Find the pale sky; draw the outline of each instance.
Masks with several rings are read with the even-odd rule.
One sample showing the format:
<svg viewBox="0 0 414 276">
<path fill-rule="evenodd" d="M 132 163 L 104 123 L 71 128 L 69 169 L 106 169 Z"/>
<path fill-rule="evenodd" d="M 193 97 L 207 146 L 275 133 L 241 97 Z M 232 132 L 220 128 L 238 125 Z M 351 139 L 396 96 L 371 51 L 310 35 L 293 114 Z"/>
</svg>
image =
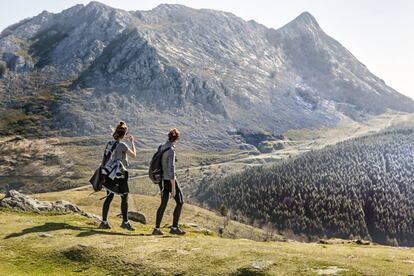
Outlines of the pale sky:
<svg viewBox="0 0 414 276">
<path fill-rule="evenodd" d="M 196 8 L 207 8 L 228 11 L 247 20 L 253 19 L 258 22 L 272 28 L 279 28 L 293 19 L 303 11 L 308 11 L 315 17 L 324 31 L 337 40 L 349 50 L 376 75 L 399 92 L 414 98 L 414 0 L 275 0 L 256 0 L 252 1 L 236 0 L 133 0 L 101 0 L 101 2 L 114 7 L 129 10 L 146 10 L 151 9 L 162 3 L 174 3 Z M 79 3 L 87 4 L 90 0 L 0 0 L 0 30 L 22 19 L 36 15 L 45 10 L 55 13 Z"/>
</svg>

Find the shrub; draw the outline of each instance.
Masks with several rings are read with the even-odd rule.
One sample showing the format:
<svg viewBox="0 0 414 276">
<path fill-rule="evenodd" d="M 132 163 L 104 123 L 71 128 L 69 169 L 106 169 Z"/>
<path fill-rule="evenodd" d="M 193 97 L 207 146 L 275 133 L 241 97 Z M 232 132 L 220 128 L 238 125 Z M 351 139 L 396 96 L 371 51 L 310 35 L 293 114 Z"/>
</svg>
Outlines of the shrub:
<svg viewBox="0 0 414 276">
<path fill-rule="evenodd" d="M 219 208 L 220 214 L 223 216 L 227 216 L 228 212 L 228 209 L 226 205 L 225 204 L 221 204 Z"/>
</svg>

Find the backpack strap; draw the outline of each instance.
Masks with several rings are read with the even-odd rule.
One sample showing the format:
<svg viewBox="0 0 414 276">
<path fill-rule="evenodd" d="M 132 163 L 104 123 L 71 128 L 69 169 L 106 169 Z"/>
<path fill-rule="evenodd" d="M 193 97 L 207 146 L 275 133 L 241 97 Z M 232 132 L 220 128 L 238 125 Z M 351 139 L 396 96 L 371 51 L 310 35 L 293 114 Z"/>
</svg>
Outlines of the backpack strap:
<svg viewBox="0 0 414 276">
<path fill-rule="evenodd" d="M 116 141 L 115 142 L 112 146 L 110 151 L 110 155 L 108 161 L 111 160 L 112 160 L 112 159 L 114 155 L 114 151 L 118 145 L 119 143 L 120 142 Z"/>
<path fill-rule="evenodd" d="M 171 147 L 169 147 L 165 149 L 161 152 L 161 156 L 166 152 L 171 149 L 173 148 Z"/>
<path fill-rule="evenodd" d="M 161 161 L 160 164 L 161 172 L 163 172 L 162 163 L 162 158 L 164 153 L 173 148 L 171 147 L 169 147 L 161 151 L 160 157 Z M 158 149 L 161 149 L 161 145 L 160 148 Z"/>
<path fill-rule="evenodd" d="M 115 142 L 111 148 L 111 151 L 113 151 L 119 143 L 119 141 L 115 141 Z"/>
<path fill-rule="evenodd" d="M 110 151 L 111 153 L 112 154 L 116 147 L 119 143 L 120 142 L 116 141 L 115 142 L 112 146 Z"/>
</svg>

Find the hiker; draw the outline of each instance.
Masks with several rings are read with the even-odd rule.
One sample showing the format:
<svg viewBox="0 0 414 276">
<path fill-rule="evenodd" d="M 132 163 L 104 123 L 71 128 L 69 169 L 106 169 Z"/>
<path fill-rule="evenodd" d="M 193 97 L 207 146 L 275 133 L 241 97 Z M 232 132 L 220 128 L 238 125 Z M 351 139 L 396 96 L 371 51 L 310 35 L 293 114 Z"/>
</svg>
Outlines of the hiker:
<svg viewBox="0 0 414 276">
<path fill-rule="evenodd" d="M 179 228 L 178 224 L 183 205 L 183 195 L 176 179 L 175 170 L 176 155 L 175 148 L 175 144 L 179 141 L 180 133 L 177 128 L 172 128 L 168 134 L 168 141 L 160 147 L 161 152 L 164 152 L 161 158 L 162 176 L 162 180 L 159 185 L 161 194 L 161 203 L 156 214 L 156 225 L 153 231 L 152 235 L 164 235 L 160 228 L 160 225 L 170 196 L 176 200 L 176 206 L 173 215 L 173 223 L 170 232 L 173 234 L 184 235 L 186 232 Z"/>
<path fill-rule="evenodd" d="M 135 230 L 129 222 L 128 219 L 128 195 L 129 191 L 128 182 L 128 173 L 127 168 L 128 164 L 128 160 L 127 156 L 134 158 L 136 157 L 136 150 L 134 142 L 134 137 L 131 135 L 127 136 L 131 146 L 131 149 L 123 140 L 128 133 L 128 127 L 125 122 L 121 121 L 113 131 L 112 135 L 114 140 L 108 143 L 105 151 L 111 150 L 111 154 L 109 159 L 103 166 L 102 172 L 105 176 L 105 179 L 102 185 L 107 190 L 107 195 L 103 205 L 102 214 L 102 221 L 99 227 L 101 229 L 112 229 L 108 221 L 108 214 L 110 206 L 115 194 L 119 194 L 121 197 L 121 209 L 123 221 L 121 224 L 121 228 L 133 231 Z"/>
</svg>

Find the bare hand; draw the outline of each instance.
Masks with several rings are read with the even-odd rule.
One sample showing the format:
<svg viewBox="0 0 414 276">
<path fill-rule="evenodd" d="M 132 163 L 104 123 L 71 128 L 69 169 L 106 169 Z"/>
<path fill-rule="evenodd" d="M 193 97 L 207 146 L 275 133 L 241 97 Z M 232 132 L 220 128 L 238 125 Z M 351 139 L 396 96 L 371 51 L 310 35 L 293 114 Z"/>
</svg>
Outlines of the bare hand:
<svg viewBox="0 0 414 276">
<path fill-rule="evenodd" d="M 176 189 L 172 190 L 170 194 L 171 196 L 171 198 L 175 198 L 176 194 L 176 190 L 174 190 Z"/>
<path fill-rule="evenodd" d="M 130 134 L 128 138 L 129 142 L 134 143 L 134 137 L 131 135 Z"/>
</svg>

